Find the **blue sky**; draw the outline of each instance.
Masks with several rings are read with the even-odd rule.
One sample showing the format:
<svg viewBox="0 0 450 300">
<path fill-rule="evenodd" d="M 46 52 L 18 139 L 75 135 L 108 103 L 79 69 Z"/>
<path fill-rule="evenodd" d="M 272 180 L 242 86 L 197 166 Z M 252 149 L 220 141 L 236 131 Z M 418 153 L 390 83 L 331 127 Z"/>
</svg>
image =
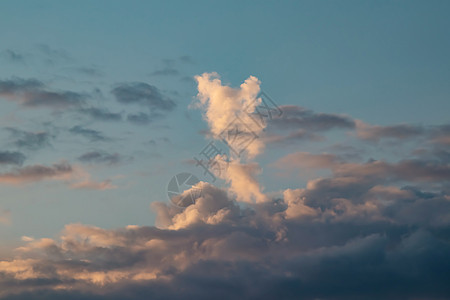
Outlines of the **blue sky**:
<svg viewBox="0 0 450 300">
<path fill-rule="evenodd" d="M 159 203 L 171 207 L 166 192 L 168 181 L 179 172 L 190 172 L 210 185 L 212 180 L 191 162 L 214 137 L 206 134 L 217 126 L 217 119 L 207 117 L 217 103 L 231 99 L 207 92 L 202 94 L 197 84 L 200 77 L 212 88 L 212 78 L 220 77 L 222 86 L 230 86 L 239 92 L 240 85 L 252 75 L 259 80 L 258 84 L 282 109 L 283 115 L 259 134 L 265 150 L 239 161 L 242 173 L 248 173 L 249 202 L 236 185 L 238 168 L 204 189 L 220 200 L 222 189 L 240 209 L 261 210 L 257 203 L 263 193 L 265 201 L 283 200 L 287 205 L 294 194 L 305 202 L 304 212 L 328 206 L 315 198 L 346 199 L 354 205 L 352 213 L 360 213 L 358 206 L 378 191 L 380 201 L 394 202 L 383 197 L 405 197 L 406 191 L 417 191 L 414 199 L 433 192 L 439 204 L 429 204 L 430 218 L 438 218 L 442 223 L 432 225 L 417 219 L 412 207 L 395 216 L 383 210 L 374 222 L 391 218 L 390 222 L 421 228 L 418 240 L 430 232 L 448 232 L 448 215 L 439 215 L 439 207 L 448 208 L 448 147 L 450 96 L 450 36 L 449 1 L 439 1 L 76 1 L 3 1 L 0 10 L 0 234 L 0 259 L 10 261 L 18 249 L 43 238 L 60 239 L 63 228 L 70 223 L 111 230 L 133 225 L 176 231 L 185 226 L 178 223 L 186 212 L 163 211 Z M 364 176 L 381 171 L 390 182 L 362 181 L 345 190 L 320 191 L 324 180 Z M 208 99 L 200 109 L 194 107 L 202 96 Z M 157 223 L 170 215 L 173 220 L 163 226 Z M 362 199 L 354 196 L 364 189 L 368 191 Z M 348 234 L 338 245 L 347 244 Z M 209 79 L 200 76 L 217 72 Z M 447 243 L 440 253 L 448 253 Z"/>
</svg>

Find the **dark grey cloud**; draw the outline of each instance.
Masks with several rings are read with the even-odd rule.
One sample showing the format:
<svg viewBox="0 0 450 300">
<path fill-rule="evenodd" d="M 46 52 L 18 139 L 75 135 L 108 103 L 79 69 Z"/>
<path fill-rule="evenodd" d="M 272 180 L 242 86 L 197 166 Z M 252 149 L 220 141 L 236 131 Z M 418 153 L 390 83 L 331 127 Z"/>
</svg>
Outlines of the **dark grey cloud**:
<svg viewBox="0 0 450 300">
<path fill-rule="evenodd" d="M 105 136 L 102 132 L 95 130 L 86 128 L 82 126 L 78 125 L 69 129 L 69 132 L 73 134 L 82 136 L 86 138 L 92 142 L 99 141 L 109 141 L 110 139 L 111 138 Z"/>
<path fill-rule="evenodd" d="M 0 151 L 0 165 L 22 165 L 26 158 L 26 157 L 23 153 L 19 152 L 4 151 Z"/>
<path fill-rule="evenodd" d="M 324 138 L 318 134 L 335 129 L 340 129 L 355 130 L 357 138 L 367 141 L 374 142 L 378 142 L 383 140 L 396 141 L 414 141 L 419 143 L 430 142 L 438 146 L 446 146 L 450 145 L 450 125 L 446 124 L 435 126 L 429 126 L 413 124 L 399 124 L 382 126 L 380 125 L 371 125 L 344 115 L 321 113 L 317 113 L 299 106 L 290 105 L 280 106 L 282 113 L 280 116 L 273 116 L 268 125 L 267 137 L 267 142 L 280 143 L 294 142 L 300 140 L 320 140 Z"/>
<path fill-rule="evenodd" d="M 14 141 L 14 145 L 19 148 L 29 150 L 37 150 L 51 145 L 50 141 L 56 136 L 48 132 L 34 132 L 24 131 L 16 128 L 12 128 L 8 127 L 9 128 L 5 128 L 10 134 Z"/>
<path fill-rule="evenodd" d="M 282 111 L 282 115 L 278 117 L 274 117 L 269 124 L 269 125 L 282 129 L 303 129 L 313 131 L 323 131 L 337 128 L 346 129 L 352 129 L 356 126 L 354 120 L 349 117 L 342 115 L 322 113 L 317 113 L 299 106 L 290 105 L 280 106 Z"/>
<path fill-rule="evenodd" d="M 64 108 L 81 105 L 87 97 L 87 95 L 69 91 L 52 91 L 43 83 L 35 79 L 28 79 L 14 78 L 7 80 L 0 80 L 0 96 L 10 100 L 19 102 L 22 106 L 33 108 L 37 107 Z"/>
<path fill-rule="evenodd" d="M 367 141 L 378 142 L 384 139 L 388 139 L 391 141 L 414 141 L 419 144 L 430 143 L 437 147 L 448 147 L 450 144 L 450 124 L 445 124 L 436 126 L 432 126 L 408 124 L 400 124 L 383 126 L 375 125 L 370 125 L 358 120 L 356 123 L 356 129 L 357 137 Z"/>
<path fill-rule="evenodd" d="M 108 110 L 109 109 L 103 108 L 89 107 L 91 108 L 82 108 L 78 110 L 81 114 L 87 115 L 93 119 L 95 120 L 104 121 L 121 121 L 122 119 L 122 114 L 120 113 L 113 113 Z"/>
<path fill-rule="evenodd" d="M 111 165 L 117 164 L 124 161 L 125 160 L 129 159 L 117 153 L 109 153 L 105 151 L 92 151 L 85 153 L 78 158 L 80 161 L 88 163 L 102 163 L 106 164 Z"/>
<path fill-rule="evenodd" d="M 134 83 L 125 83 L 117 85 L 112 91 L 112 93 L 116 98 L 118 102 L 126 104 L 139 104 L 148 107 L 152 111 L 170 111 L 174 109 L 176 105 L 174 101 L 167 97 L 162 94 L 160 90 L 156 87 L 145 83 L 139 82 Z"/>
<path fill-rule="evenodd" d="M 333 114 L 321 113 L 317 113 L 299 106 L 291 105 L 279 106 L 282 115 L 273 115 L 270 121 L 269 120 L 265 139 L 267 143 L 280 144 L 288 144 L 303 140 L 318 141 L 325 139 L 318 133 L 323 133 L 330 130 L 337 129 L 348 129 L 353 130 L 355 127 L 355 121 L 348 116 Z"/>
</svg>

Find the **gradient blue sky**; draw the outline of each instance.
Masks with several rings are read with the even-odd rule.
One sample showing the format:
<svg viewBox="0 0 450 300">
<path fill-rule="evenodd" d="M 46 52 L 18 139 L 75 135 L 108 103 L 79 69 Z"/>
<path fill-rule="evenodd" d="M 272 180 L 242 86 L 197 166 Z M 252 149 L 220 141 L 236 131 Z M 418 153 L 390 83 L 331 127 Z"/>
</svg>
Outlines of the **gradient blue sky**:
<svg viewBox="0 0 450 300">
<path fill-rule="evenodd" d="M 181 163 L 199 152 L 206 142 L 196 132 L 204 126 L 199 113 L 190 111 L 191 119 L 183 117 L 196 94 L 195 83 L 168 76 L 151 76 L 152 72 L 166 68 L 164 60 L 174 60 L 173 67 L 186 77 L 212 71 L 218 72 L 225 81 L 236 87 L 251 74 L 262 80 L 262 87 L 280 104 L 296 104 L 319 112 L 342 113 L 370 123 L 382 125 L 404 123 L 437 125 L 448 120 L 450 86 L 448 82 L 450 70 L 450 21 L 447 16 L 449 5 L 444 1 L 428 3 L 421 1 L 346 1 L 342 2 L 286 1 L 281 5 L 275 2 L 215 2 L 201 1 L 194 3 L 187 1 L 154 2 L 134 1 L 80 1 L 76 3 L 57 1 L 4 1 L 0 14 L 0 28 L 3 50 L 11 50 L 23 56 L 23 61 L 8 61 L 5 52 L 0 73 L 1 78 L 34 78 L 51 83 L 52 88 L 89 92 L 100 88 L 102 95 L 91 100 L 115 112 L 120 112 L 122 108 L 111 100 L 110 87 L 119 82 L 141 81 L 150 83 L 171 94 L 177 103 L 176 113 L 145 128 L 125 124 L 94 124 L 93 127 L 124 139 L 110 146 L 87 143 L 75 150 L 73 137 L 64 137 L 66 143 L 34 155 L 29 161 L 51 163 L 60 159 L 70 159 L 81 155 L 79 151 L 108 147 L 131 156 L 142 156 L 131 164 L 106 171 L 126 175 L 122 183 L 126 188 L 101 193 L 72 191 L 68 194 L 64 187 L 50 187 L 45 184 L 23 188 L 2 187 L 2 205 L 13 212 L 14 226 L 0 229 L 10 242 L 22 235 L 44 236 L 56 233 L 63 224 L 77 222 L 109 227 L 153 223 L 153 215 L 147 208 L 150 202 L 164 198 L 166 182 L 176 172 L 185 168 Z M 13 103 L 2 103 L 3 126 L 13 126 L 6 116 L 18 115 L 22 128 L 34 129 L 33 123 L 50 121 L 53 117 L 44 110 L 24 111 Z M 169 137 L 172 143 L 154 148 L 144 143 L 163 137 Z M 75 70 L 82 67 L 98 69 L 99 75 L 88 76 Z M 183 63 L 178 59 L 187 55 L 192 62 Z M 54 54 L 46 54 L 41 48 L 49 48 Z M 148 173 L 140 178 L 136 173 Z M 267 161 L 277 159 L 272 155 Z"/>
<path fill-rule="evenodd" d="M 0 258 L 10 257 L 12 249 L 23 244 L 22 237 L 55 237 L 66 224 L 81 223 L 108 229 L 131 225 L 150 226 L 155 223 L 155 212 L 149 207 L 152 202 L 167 202 L 166 186 L 172 176 L 183 171 L 193 172 L 201 180 L 208 180 L 199 169 L 188 162 L 209 142 L 200 132 L 208 128 L 200 110 L 189 108 L 198 93 L 194 77 L 205 72 L 218 72 L 224 84 L 237 87 L 252 74 L 259 79 L 262 87 L 279 105 L 303 107 L 314 112 L 360 120 L 369 126 L 385 126 L 403 124 L 417 128 L 433 128 L 450 122 L 450 66 L 450 2 L 442 1 L 2 1 L 0 5 L 0 83 L 8 80 L 35 79 L 43 83 L 48 91 L 72 91 L 86 96 L 86 107 L 94 107 L 121 114 L 121 121 L 106 121 L 84 115 L 80 111 L 43 107 L 31 108 L 21 104 L 0 93 L 0 138 L 2 151 L 19 152 L 27 157 L 22 165 L 0 165 L 2 173 L 32 165 L 50 166 L 61 161 L 80 167 L 96 182 L 108 180 L 117 188 L 104 190 L 70 188 L 64 181 L 48 180 L 19 184 L 0 183 L 0 209 L 8 220 L 0 223 Z M 355 134 L 338 128 L 323 133 L 322 139 L 268 145 L 258 161 L 264 171 L 258 178 L 267 194 L 279 195 L 287 188 L 302 188 L 316 176 L 330 176 L 330 170 L 280 171 L 280 159 L 293 152 L 345 154 L 347 158 L 361 162 L 373 160 L 398 161 L 417 150 L 423 150 L 421 137 L 413 141 L 406 139 L 366 142 L 373 137 L 358 139 Z M 123 83 L 141 82 L 152 85 L 177 105 L 171 111 L 156 111 L 161 114 L 145 125 L 127 122 L 127 114 L 150 113 L 144 106 L 119 103 L 112 91 Z M 92 151 L 103 151 L 120 156 L 120 162 L 113 164 L 80 162 L 79 156 Z M 33 149 L 17 145 L 18 131 L 49 134 L 45 143 Z M 111 140 L 93 141 L 73 133 L 74 125 L 98 131 Z M 217 186 L 227 186 L 221 180 Z"/>
</svg>

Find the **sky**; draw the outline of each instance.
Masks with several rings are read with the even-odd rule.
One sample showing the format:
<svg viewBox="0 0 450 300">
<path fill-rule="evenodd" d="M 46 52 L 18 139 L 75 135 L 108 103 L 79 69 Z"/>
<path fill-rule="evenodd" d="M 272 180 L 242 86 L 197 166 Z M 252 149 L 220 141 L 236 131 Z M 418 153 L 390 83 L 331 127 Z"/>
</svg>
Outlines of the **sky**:
<svg viewBox="0 0 450 300">
<path fill-rule="evenodd" d="M 0 6 L 0 299 L 212 299 L 449 299 L 450 223 L 450 84 L 450 25 L 448 1 L 48 1 L 5 1 Z"/>
</svg>

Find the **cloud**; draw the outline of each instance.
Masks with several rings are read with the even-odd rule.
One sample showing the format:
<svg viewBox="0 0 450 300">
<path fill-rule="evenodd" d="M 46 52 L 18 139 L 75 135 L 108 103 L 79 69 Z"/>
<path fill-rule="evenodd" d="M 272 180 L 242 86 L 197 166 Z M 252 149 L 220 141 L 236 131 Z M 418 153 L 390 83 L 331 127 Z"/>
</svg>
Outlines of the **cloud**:
<svg viewBox="0 0 450 300">
<path fill-rule="evenodd" d="M 159 114 L 154 113 L 150 114 L 152 115 L 141 112 L 140 113 L 134 114 L 128 114 L 127 117 L 127 121 L 139 125 L 146 125 L 150 123 L 156 118 L 162 116 Z"/>
<path fill-rule="evenodd" d="M 118 187 L 112 184 L 112 180 L 108 179 L 100 182 L 89 179 L 86 179 L 86 180 L 78 182 L 72 183 L 69 187 L 76 189 L 97 190 L 105 190 L 114 189 Z"/>
<path fill-rule="evenodd" d="M 303 172 L 303 169 L 320 168 L 331 169 L 335 176 L 347 182 L 363 180 L 364 179 L 390 181 L 432 182 L 444 182 L 450 179 L 450 164 L 438 162 L 433 159 L 406 159 L 393 163 L 380 160 L 371 160 L 365 163 L 349 163 L 332 154 L 314 154 L 303 152 L 288 154 L 288 155 L 275 162 L 273 166 L 283 169 L 297 169 Z"/>
<path fill-rule="evenodd" d="M 260 184 L 256 179 L 256 175 L 261 172 L 259 165 L 255 163 L 242 164 L 237 161 L 232 161 L 226 165 L 226 169 L 221 176 L 224 179 L 230 184 L 230 191 L 234 193 L 237 197 L 237 200 L 240 201 L 250 203 L 254 202 L 258 203 L 267 201 L 268 199 L 261 191 L 262 188 Z"/>
<path fill-rule="evenodd" d="M 235 193 L 239 201 L 248 202 L 260 202 L 267 201 L 267 197 L 261 192 L 262 188 L 256 179 L 260 169 L 258 164 L 250 161 L 262 152 L 265 146 L 262 136 L 266 123 L 256 121 L 253 114 L 258 111 L 258 107 L 262 102 L 260 95 L 260 82 L 256 77 L 250 76 L 238 89 L 223 85 L 217 73 L 205 73 L 200 76 L 194 76 L 198 84 L 198 102 L 193 105 L 204 110 L 204 117 L 209 126 L 209 131 L 212 137 L 225 143 L 228 147 L 228 154 L 216 151 L 211 155 L 204 155 L 217 148 L 212 141 L 200 154 L 207 156 L 208 165 L 216 165 L 212 173 L 229 183 L 231 192 Z M 209 163 L 214 160 L 214 164 Z M 197 163 L 201 164 L 202 160 Z"/>
<path fill-rule="evenodd" d="M 172 111 L 176 105 L 174 101 L 167 97 L 163 95 L 157 87 L 145 83 L 139 82 L 134 83 L 126 83 L 118 84 L 111 92 L 115 97 L 118 102 L 125 104 L 139 104 L 148 107 L 152 111 Z"/>
<path fill-rule="evenodd" d="M 270 122 L 271 126 L 283 129 L 302 129 L 310 131 L 323 131 L 337 128 L 344 129 L 353 129 L 355 126 L 355 122 L 350 117 L 343 115 L 321 113 L 317 113 L 299 106 L 291 105 L 279 106 L 283 113 L 281 116 L 275 116 L 273 120 Z"/>
<path fill-rule="evenodd" d="M 292 187 L 267 194 L 257 179 L 262 169 L 254 159 L 264 150 L 264 127 L 254 123 L 243 128 L 245 138 L 255 130 L 262 145 L 250 150 L 244 149 L 243 155 L 216 155 L 221 172 L 216 174 L 227 183 L 223 189 L 202 181 L 194 187 L 196 198 L 193 204 L 183 209 L 164 202 L 153 202 L 152 207 L 156 212 L 156 226 L 130 225 L 122 228 L 108 229 L 79 224 L 69 224 L 54 238 L 25 238 L 10 258 L 0 261 L 0 299 L 223 299 L 444 299 L 449 293 L 450 246 L 448 236 L 450 225 L 450 159 L 445 144 L 438 144 L 433 140 L 448 135 L 447 125 L 423 127 L 424 131 L 417 134 L 403 126 L 386 129 L 369 125 L 366 138 L 361 136 L 358 144 L 376 137 L 397 140 L 428 138 L 424 151 L 413 154 L 401 153 L 399 160 L 391 156 L 378 160 L 353 157 L 356 149 L 347 144 L 339 149 L 339 154 L 301 151 L 285 155 L 268 166 L 309 175 L 316 169 L 322 170 L 322 177 L 314 177 L 305 183 Z M 250 107 L 257 108 L 260 81 L 251 76 L 238 88 L 223 86 L 216 73 L 197 76 L 200 106 L 204 110 L 213 142 L 221 141 L 235 117 Z M 283 118 L 268 125 L 280 131 L 284 128 L 293 133 L 312 135 L 339 128 L 358 131 L 359 124 L 346 116 L 316 113 L 297 107 L 284 107 Z M 95 181 L 82 167 L 69 165 L 70 172 L 59 174 L 55 166 L 25 167 L 1 174 L 16 178 L 29 177 L 31 181 L 61 178 L 71 188 L 102 190 L 115 187 L 110 179 Z M 116 163 L 117 155 L 102 151 L 92 151 L 79 156 L 80 160 L 87 162 Z M 79 126 L 75 131 L 88 137 L 101 134 Z"/>
<path fill-rule="evenodd" d="M 50 141 L 55 136 L 47 132 L 31 132 L 9 127 L 5 128 L 11 135 L 15 140 L 14 145 L 19 148 L 27 150 L 38 150 L 47 146 L 51 146 Z"/>
<path fill-rule="evenodd" d="M 7 184 L 19 184 L 24 183 L 35 182 L 40 181 L 45 179 L 62 180 L 69 178 L 68 176 L 73 172 L 72 168 L 69 164 L 65 162 L 57 163 L 51 166 L 39 165 L 33 165 L 27 166 L 20 168 L 16 168 L 8 172 L 0 173 L 0 183 Z"/>
<path fill-rule="evenodd" d="M 54 91 L 50 90 L 41 82 L 35 79 L 28 79 L 14 78 L 7 80 L 0 80 L 0 96 L 12 101 L 16 101 L 25 107 L 31 108 L 46 107 L 57 109 L 67 108 L 81 105 L 87 97 L 87 95 L 69 91 Z"/>
<path fill-rule="evenodd" d="M 112 154 L 105 151 L 90 151 L 92 152 L 87 152 L 80 156 L 78 159 L 79 160 L 86 163 L 104 163 L 110 165 L 114 165 L 119 163 L 127 159 L 123 156 L 117 153 L 112 153 Z"/>
<path fill-rule="evenodd" d="M 447 286 L 450 249 L 444 234 L 450 223 L 449 203 L 439 195 L 424 196 L 418 192 L 404 191 L 388 188 L 372 188 L 366 203 L 356 204 L 344 198 L 337 198 L 323 209 L 308 205 L 304 189 L 286 190 L 281 198 L 242 207 L 229 197 L 226 191 L 205 183 L 200 183 L 203 193 L 194 204 L 183 210 L 161 203 L 155 203 L 159 227 L 131 226 L 111 230 L 79 224 L 66 225 L 58 238 L 28 239 L 23 246 L 18 248 L 13 259 L 0 262 L 1 299 L 27 298 L 48 299 L 168 299 L 194 298 L 199 299 L 222 298 L 259 299 L 284 298 L 324 299 L 375 298 L 392 299 L 417 297 L 431 299 L 445 297 L 449 290 Z M 388 206 L 374 195 L 402 200 Z M 420 212 L 428 205 L 434 208 L 426 210 L 425 217 Z"/>
<path fill-rule="evenodd" d="M 332 154 L 313 154 L 306 152 L 296 152 L 287 155 L 278 160 L 274 165 L 278 167 L 283 169 L 296 168 L 330 168 L 334 166 L 337 162 L 338 158 Z"/>
<path fill-rule="evenodd" d="M 296 105 L 282 105 L 279 108 L 282 113 L 273 115 L 271 119 L 269 120 L 267 128 L 267 133 L 264 139 L 266 143 L 284 145 L 301 141 L 323 141 L 324 137 L 319 134 L 336 129 L 340 129 L 353 130 L 355 127 L 355 123 L 353 119 L 345 115 L 322 113 L 318 113 Z"/>
<path fill-rule="evenodd" d="M 264 129 L 261 125 L 256 123 L 250 116 L 261 102 L 257 97 L 260 91 L 260 82 L 256 77 L 251 76 L 237 89 L 223 85 L 217 73 L 205 73 L 200 76 L 195 76 L 198 86 L 198 93 L 197 98 L 201 101 L 195 105 L 205 111 L 205 119 L 208 123 L 211 132 L 216 139 L 228 139 L 228 135 L 236 131 L 242 138 L 253 137 L 257 137 Z M 261 140 L 256 138 L 244 149 L 252 158 L 262 152 L 264 145 Z"/>
<path fill-rule="evenodd" d="M 376 141 L 378 141 L 383 138 L 389 138 L 397 140 L 403 140 L 411 138 L 417 137 L 425 133 L 425 129 L 421 126 L 416 126 L 407 124 L 403 124 L 388 126 L 384 126 L 370 125 L 358 120 L 355 121 L 356 124 L 357 136 L 362 139 Z"/>
<path fill-rule="evenodd" d="M 88 172 L 79 166 L 74 166 L 64 161 L 48 166 L 39 164 L 31 165 L 19 168 L 15 168 L 6 172 L 0 173 L 0 184 L 9 185 L 21 185 L 39 182 L 44 180 L 61 181 L 71 188 L 73 189 L 104 190 L 118 188 L 113 184 L 111 179 L 107 179 L 102 181 L 93 180 Z"/>
<path fill-rule="evenodd" d="M 22 165 L 26 158 L 26 157 L 23 153 L 19 152 L 1 151 L 0 152 L 0 165 Z"/>
<path fill-rule="evenodd" d="M 86 138 L 92 142 L 99 141 L 108 141 L 111 139 L 107 137 L 101 132 L 96 130 L 85 128 L 82 126 L 78 125 L 69 129 L 69 132 L 73 134 L 82 136 Z"/>
<path fill-rule="evenodd" d="M 122 117 L 121 113 L 113 113 L 108 110 L 109 109 L 101 108 L 91 107 L 89 108 L 82 108 L 78 110 L 81 114 L 87 115 L 90 117 L 95 120 L 102 121 L 121 121 Z"/>
<path fill-rule="evenodd" d="M 431 142 L 439 146 L 442 146 L 447 147 L 450 143 L 450 124 L 443 124 L 445 125 L 435 126 L 430 129 L 430 136 Z"/>
</svg>

